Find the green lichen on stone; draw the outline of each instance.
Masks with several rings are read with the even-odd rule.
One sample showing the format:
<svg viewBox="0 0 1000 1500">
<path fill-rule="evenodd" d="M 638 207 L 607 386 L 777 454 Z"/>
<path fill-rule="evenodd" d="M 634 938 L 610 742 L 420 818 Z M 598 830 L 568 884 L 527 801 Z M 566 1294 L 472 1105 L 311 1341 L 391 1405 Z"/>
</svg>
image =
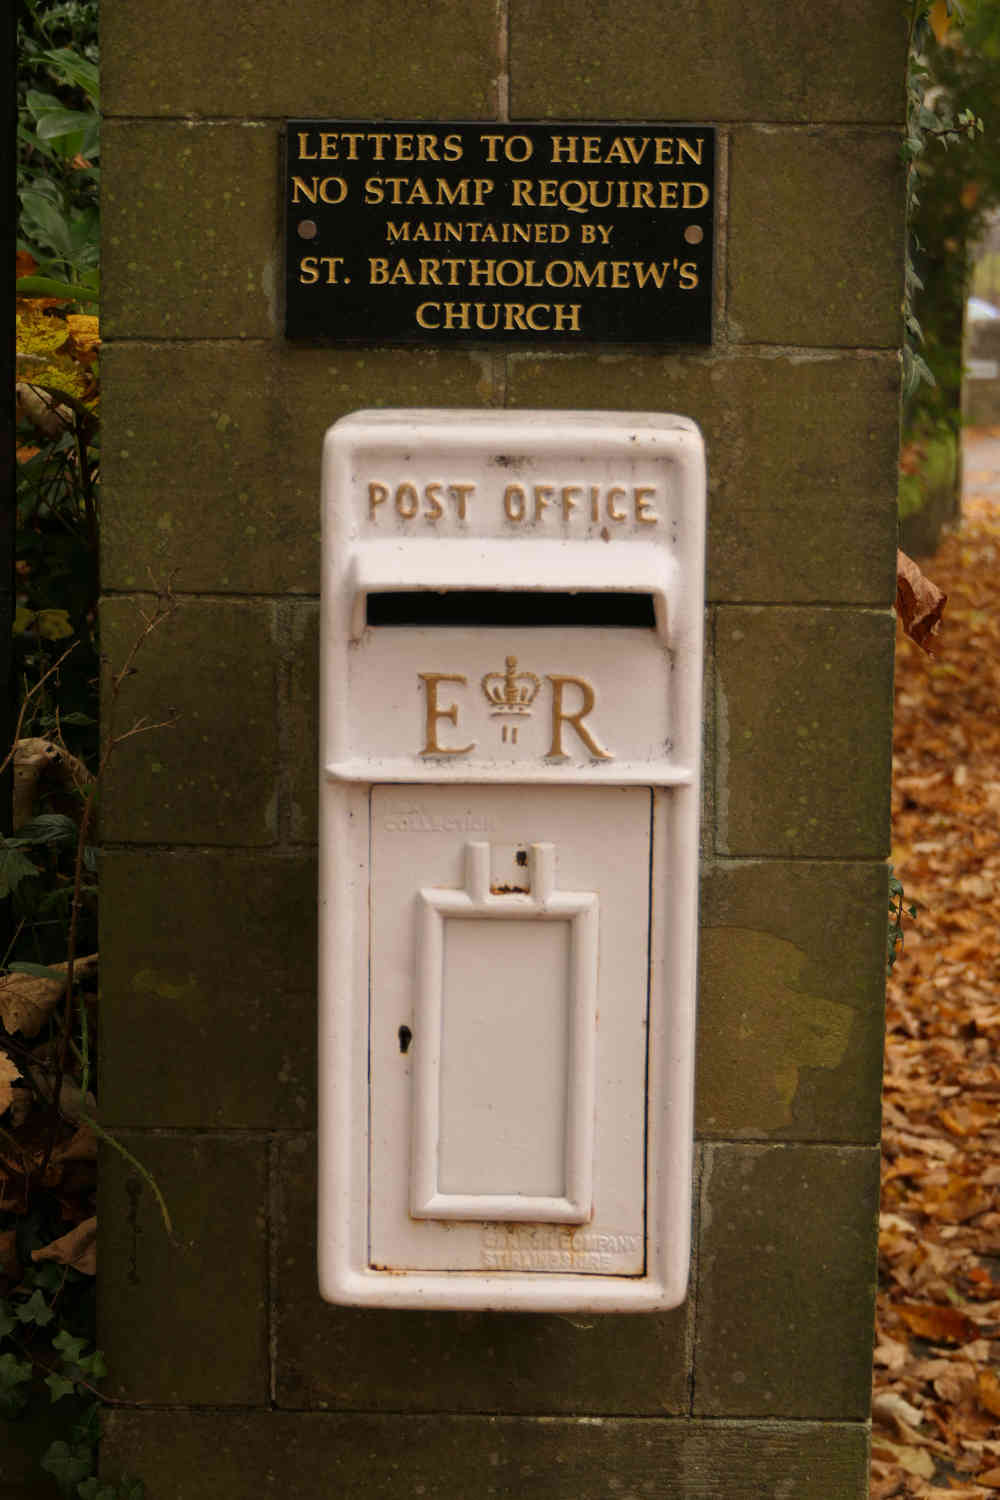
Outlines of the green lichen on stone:
<svg viewBox="0 0 1000 1500">
<path fill-rule="evenodd" d="M 712 988 L 715 1006 L 725 1009 L 727 1025 L 717 1031 L 699 1077 L 700 1107 L 707 1124 L 713 1124 L 716 1104 L 729 1121 L 739 1112 L 766 1132 L 790 1124 L 801 1073 L 806 1068 L 835 1069 L 844 1061 L 854 1017 L 851 1007 L 808 992 L 801 982 L 810 960 L 800 948 L 769 933 L 729 927 L 704 930 L 701 939 L 702 981 Z M 740 1105 L 734 1109 L 734 1094 Z"/>
</svg>

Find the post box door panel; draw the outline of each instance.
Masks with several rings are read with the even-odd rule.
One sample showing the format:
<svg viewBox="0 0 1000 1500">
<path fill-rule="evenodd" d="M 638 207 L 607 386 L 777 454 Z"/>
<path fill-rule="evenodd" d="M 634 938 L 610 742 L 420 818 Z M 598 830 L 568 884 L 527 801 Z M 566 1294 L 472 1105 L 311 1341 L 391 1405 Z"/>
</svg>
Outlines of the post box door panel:
<svg viewBox="0 0 1000 1500">
<path fill-rule="evenodd" d="M 645 1090 L 649 972 L 649 890 L 652 796 L 646 788 L 417 787 L 374 787 L 371 804 L 371 1264 L 384 1268 L 452 1270 L 515 1269 L 642 1274 L 645 1249 Z"/>
</svg>

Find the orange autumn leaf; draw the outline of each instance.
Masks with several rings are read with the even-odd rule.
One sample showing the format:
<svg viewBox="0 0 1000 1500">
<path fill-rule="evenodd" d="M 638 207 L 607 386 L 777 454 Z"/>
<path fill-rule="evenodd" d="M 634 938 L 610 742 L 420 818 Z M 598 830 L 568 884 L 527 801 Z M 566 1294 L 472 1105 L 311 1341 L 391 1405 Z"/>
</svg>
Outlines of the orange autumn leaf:
<svg viewBox="0 0 1000 1500">
<path fill-rule="evenodd" d="M 910 1330 L 918 1336 L 932 1342 L 964 1343 L 975 1338 L 978 1332 L 977 1325 L 964 1313 L 956 1307 L 914 1303 L 895 1304 L 893 1310 L 900 1316 Z"/>
<path fill-rule="evenodd" d="M 924 650 L 930 653 L 929 639 L 939 630 L 942 615 L 948 596 L 925 576 L 917 564 L 902 551 L 897 551 L 897 584 L 896 609 L 906 635 Z"/>
<path fill-rule="evenodd" d="M 1000 1417 L 1000 1382 L 995 1371 L 991 1369 L 986 1369 L 979 1372 L 977 1380 L 976 1393 L 979 1404 L 985 1410 L 995 1416 Z"/>
</svg>

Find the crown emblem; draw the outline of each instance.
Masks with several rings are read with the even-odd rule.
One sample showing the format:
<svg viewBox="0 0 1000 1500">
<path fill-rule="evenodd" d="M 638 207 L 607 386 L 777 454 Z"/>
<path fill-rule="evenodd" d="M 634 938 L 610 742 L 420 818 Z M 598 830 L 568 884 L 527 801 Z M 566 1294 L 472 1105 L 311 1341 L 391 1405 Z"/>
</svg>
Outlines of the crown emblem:
<svg viewBox="0 0 1000 1500">
<path fill-rule="evenodd" d="M 492 708 L 492 716 L 509 715 L 529 715 L 534 701 L 540 689 L 540 680 L 534 673 L 517 671 L 517 657 L 506 656 L 505 671 L 485 674 L 481 680 L 482 690 Z"/>
</svg>

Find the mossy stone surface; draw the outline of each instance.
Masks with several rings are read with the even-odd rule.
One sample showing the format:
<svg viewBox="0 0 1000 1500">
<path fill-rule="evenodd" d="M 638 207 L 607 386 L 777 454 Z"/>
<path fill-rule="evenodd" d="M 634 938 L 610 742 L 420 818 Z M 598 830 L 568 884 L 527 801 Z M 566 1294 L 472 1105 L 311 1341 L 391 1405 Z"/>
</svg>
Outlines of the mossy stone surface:
<svg viewBox="0 0 1000 1500">
<path fill-rule="evenodd" d="M 295 842 L 314 843 L 317 837 L 319 773 L 319 694 L 320 690 L 319 607 L 311 602 L 290 606 L 288 614 L 288 632 L 292 644 L 287 705 L 285 716 L 289 755 L 290 830 Z"/>
<path fill-rule="evenodd" d="M 875 1143 L 879 1140 L 887 896 L 887 869 L 878 863 L 745 861 L 711 863 L 702 882 L 697 1089 L 697 1128 L 702 1135 Z"/>
<path fill-rule="evenodd" d="M 746 342 L 831 347 L 895 348 L 900 344 L 904 222 L 903 175 L 899 134 L 813 128 L 790 130 L 766 126 L 745 127 L 733 132 L 730 157 L 728 243 L 730 337 Z"/>
<path fill-rule="evenodd" d="M 293 1494 L 296 1500 L 330 1500 L 331 1495 L 376 1496 L 383 1500 L 683 1500 L 865 1500 L 868 1492 L 867 1432 L 863 1424 L 587 1419 L 439 1415 L 435 1416 L 262 1412 L 134 1412 L 115 1410 L 106 1418 L 102 1460 L 108 1475 L 125 1468 L 156 1478 L 149 1483 L 149 1500 L 246 1500 L 246 1496 L 276 1497 Z"/>
<path fill-rule="evenodd" d="M 174 1236 L 169 1239 L 148 1181 L 112 1146 L 102 1148 L 99 1201 L 99 1261 L 102 1269 L 99 1338 L 110 1372 L 103 1389 L 109 1396 L 152 1405 L 262 1406 L 268 1399 L 267 1146 L 260 1140 L 116 1131 L 116 1138 L 154 1178 L 171 1214 Z M 151 1500 L 159 1500 L 156 1474 L 127 1459 L 123 1466 L 147 1479 Z M 202 1087 L 212 1088 L 212 1069 L 205 1061 Z M 134 1088 L 142 1088 L 141 1068 L 135 1068 Z"/>
<path fill-rule="evenodd" d="M 315 1116 L 316 942 L 316 869 L 309 856 L 114 850 L 103 854 L 101 870 L 102 951 L 101 1118 L 108 1127 L 263 1128 L 311 1126 Z"/>
<path fill-rule="evenodd" d="M 894 618 L 886 611 L 730 606 L 717 611 L 715 636 L 716 700 L 716 849 L 719 854 L 881 858 L 888 855 Z"/>
<path fill-rule="evenodd" d="M 376 5 L 331 5 L 324 0 L 230 0 L 224 5 L 191 0 L 165 0 L 153 7 L 135 5 L 132 0 L 102 0 L 102 102 L 109 115 L 359 118 L 368 120 L 478 118 L 489 115 L 495 104 L 497 24 L 494 0 L 421 0 L 418 28 L 414 8 L 404 0 L 382 0 Z"/>
<path fill-rule="evenodd" d="M 278 328 L 277 294 L 282 265 L 278 232 L 279 132 L 277 124 L 257 125 L 244 121 L 193 123 L 107 120 L 102 128 L 102 337 L 183 338 L 272 337 Z"/>
<path fill-rule="evenodd" d="M 510 13 L 511 117 L 569 120 L 720 121 L 746 120 L 899 122 L 902 118 L 906 38 L 904 18 L 891 0 L 879 0 L 860 8 L 850 0 L 776 8 L 760 0 L 679 0 L 667 11 L 653 0 L 638 0 L 626 6 L 600 0 L 583 7 L 571 0 L 512 0 Z"/>
<path fill-rule="evenodd" d="M 279 775 L 276 682 L 280 651 L 274 605 L 264 601 L 208 601 L 182 600 L 173 616 L 147 637 L 123 686 L 115 717 L 116 732 L 123 733 L 143 719 L 162 726 L 132 736 L 115 751 L 106 771 L 101 800 L 101 832 L 104 842 L 187 844 L 271 845 L 277 838 Z M 156 600 L 106 597 L 102 609 L 102 649 L 110 674 L 120 669 Z"/>
<path fill-rule="evenodd" d="M 705 1147 L 693 1409 L 696 1416 L 788 1417 L 864 1421 L 870 1409 L 871 1341 L 874 1313 L 879 1156 L 878 1147 L 716 1145 Z"/>
</svg>

